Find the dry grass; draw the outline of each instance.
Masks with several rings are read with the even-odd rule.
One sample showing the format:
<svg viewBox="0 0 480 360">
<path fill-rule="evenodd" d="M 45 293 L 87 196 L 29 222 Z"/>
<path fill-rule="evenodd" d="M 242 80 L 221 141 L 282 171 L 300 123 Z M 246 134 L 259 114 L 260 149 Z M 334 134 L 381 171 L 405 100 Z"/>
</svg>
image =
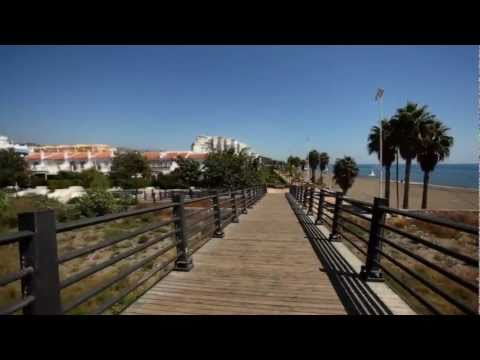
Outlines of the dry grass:
<svg viewBox="0 0 480 360">
<path fill-rule="evenodd" d="M 63 233 L 57 235 L 58 256 L 110 239 L 127 234 L 150 224 L 171 218 L 172 213 L 170 208 L 162 211 L 118 220 Z M 156 239 L 166 232 L 174 228 L 172 224 L 157 229 L 128 239 L 67 262 L 59 266 L 60 277 L 61 281 L 115 257 L 119 256 L 135 247 Z M 128 269 L 149 256 L 172 244 L 175 239 L 171 236 L 133 255 L 119 261 L 115 264 L 93 274 L 61 291 L 61 299 L 64 306 L 70 303 L 86 292 L 107 282 L 124 270 Z M 70 311 L 69 314 L 89 314 L 107 301 L 114 299 L 119 293 L 143 279 L 160 266 L 176 257 L 176 247 L 138 269 L 122 280 L 110 286 L 86 302 Z M 173 263 L 162 269 L 142 285 L 130 293 L 105 313 L 110 314 L 117 314 L 145 290 L 172 270 Z M 19 269 L 18 245 L 0 246 L 0 276 L 15 271 Z M 20 282 L 18 281 L 7 286 L 0 288 L 0 308 L 21 299 Z M 192 236 L 189 240 L 190 252 L 196 251 L 200 247 L 212 236 L 214 226 L 210 225 Z M 194 203 L 196 209 L 212 205 L 210 200 Z M 203 212 L 200 216 L 187 217 L 189 221 L 197 221 L 206 216 L 208 212 Z M 142 204 L 136 207 L 149 207 L 153 204 Z M 192 213 L 187 208 L 187 214 Z M 210 221 L 210 217 L 203 221 Z"/>
</svg>

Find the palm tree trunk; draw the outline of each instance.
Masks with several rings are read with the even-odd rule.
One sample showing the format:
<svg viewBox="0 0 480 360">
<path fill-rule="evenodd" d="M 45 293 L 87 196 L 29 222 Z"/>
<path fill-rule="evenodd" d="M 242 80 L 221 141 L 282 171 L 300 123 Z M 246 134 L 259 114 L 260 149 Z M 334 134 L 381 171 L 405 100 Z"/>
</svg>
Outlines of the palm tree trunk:
<svg viewBox="0 0 480 360">
<path fill-rule="evenodd" d="M 396 157 L 396 192 L 397 208 L 399 208 L 399 153 L 397 148 Z"/>
<path fill-rule="evenodd" d="M 427 171 L 428 172 L 424 172 L 423 187 L 422 205 L 422 209 L 426 209 L 427 207 L 428 188 L 429 178 L 429 172 Z"/>
<path fill-rule="evenodd" d="M 320 184 L 323 185 L 323 170 L 320 170 Z"/>
<path fill-rule="evenodd" d="M 312 183 L 315 184 L 315 171 L 312 167 L 311 169 L 312 175 Z"/>
<path fill-rule="evenodd" d="M 404 194 L 403 207 L 404 209 L 408 209 L 409 203 L 409 184 L 411 168 L 411 163 L 412 159 L 407 157 L 406 161 L 405 174 Z"/>
<path fill-rule="evenodd" d="M 387 201 L 387 206 L 390 206 L 390 166 L 385 166 L 385 197 Z"/>
</svg>

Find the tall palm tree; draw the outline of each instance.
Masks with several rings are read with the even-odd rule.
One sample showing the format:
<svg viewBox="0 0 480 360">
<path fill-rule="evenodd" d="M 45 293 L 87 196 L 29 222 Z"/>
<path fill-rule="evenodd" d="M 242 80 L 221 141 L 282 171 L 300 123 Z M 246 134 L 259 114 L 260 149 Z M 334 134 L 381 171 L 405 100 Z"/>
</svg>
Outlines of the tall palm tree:
<svg viewBox="0 0 480 360">
<path fill-rule="evenodd" d="M 387 199 L 387 203 L 389 204 L 390 194 L 390 172 L 391 166 L 395 159 L 395 151 L 396 151 L 394 139 L 393 140 L 392 123 L 387 119 L 383 119 L 381 123 L 382 125 L 382 165 L 385 169 L 385 198 Z M 376 153 L 380 160 L 380 126 L 373 126 L 368 137 L 368 141 L 367 146 L 369 154 Z"/>
<path fill-rule="evenodd" d="M 392 119 L 393 131 L 401 157 L 405 160 L 405 178 L 403 208 L 408 209 L 409 203 L 409 184 L 412 160 L 417 156 L 418 144 L 419 123 L 429 120 L 434 116 L 427 111 L 427 106 L 419 106 L 418 104 L 408 101 L 405 107 L 398 109 L 396 113 Z"/>
<path fill-rule="evenodd" d="M 335 182 L 340 186 L 344 195 L 346 194 L 349 188 L 353 185 L 355 178 L 358 174 L 359 170 L 357 165 L 353 158 L 349 157 L 350 156 L 346 156 L 341 159 L 337 159 L 334 165 L 334 170 L 333 168 Z"/>
<path fill-rule="evenodd" d="M 417 159 L 424 174 L 423 185 L 422 210 L 427 208 L 428 187 L 430 174 L 434 169 L 438 162 L 443 160 L 448 157 L 450 153 L 450 149 L 453 145 L 454 141 L 452 137 L 446 134 L 450 129 L 445 126 L 441 121 L 435 120 L 427 120 L 429 121 L 422 122 L 419 127 L 419 144 L 418 148 Z"/>
<path fill-rule="evenodd" d="M 319 164 L 320 160 L 320 155 L 317 150 L 313 150 L 309 152 L 308 157 L 308 162 L 311 169 L 311 179 L 313 184 L 315 184 L 315 172 Z"/>
<path fill-rule="evenodd" d="M 325 152 L 323 152 L 319 154 L 320 160 L 320 176 L 322 186 L 323 184 L 323 173 L 327 167 L 329 162 L 329 157 L 327 153 Z"/>
</svg>

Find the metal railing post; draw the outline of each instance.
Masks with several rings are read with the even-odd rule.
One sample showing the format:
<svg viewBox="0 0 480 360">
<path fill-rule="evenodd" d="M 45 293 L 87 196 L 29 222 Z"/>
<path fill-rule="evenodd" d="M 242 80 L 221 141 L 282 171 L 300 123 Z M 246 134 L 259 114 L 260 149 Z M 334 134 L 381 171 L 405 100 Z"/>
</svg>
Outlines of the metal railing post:
<svg viewBox="0 0 480 360">
<path fill-rule="evenodd" d="M 252 189 L 250 188 L 246 191 L 248 191 L 248 208 L 253 208 L 253 202 Z"/>
<path fill-rule="evenodd" d="M 219 191 L 215 191 L 217 192 L 213 198 L 213 206 L 215 221 L 215 231 L 213 235 L 214 238 L 222 238 L 224 237 L 224 233 L 222 229 L 221 218 L 221 211 L 219 203 Z"/>
<path fill-rule="evenodd" d="M 241 211 L 242 214 L 246 214 L 248 213 L 247 208 L 247 201 L 246 190 L 244 189 L 242 189 L 242 197 L 243 207 Z"/>
<path fill-rule="evenodd" d="M 377 251 L 381 249 L 382 244 L 379 236 L 382 236 L 383 230 L 382 226 L 385 221 L 385 211 L 380 208 L 380 206 L 387 206 L 387 200 L 383 198 L 376 198 L 374 200 L 372 210 L 372 215 L 369 239 L 365 266 L 362 266 L 360 274 L 361 279 L 365 281 L 384 281 L 382 271 L 378 265 L 380 261 L 380 253 Z"/>
<path fill-rule="evenodd" d="M 231 194 L 232 204 L 232 210 L 233 214 L 232 223 L 238 223 L 239 221 L 237 209 L 236 197 L 236 193 L 234 190 Z"/>
<path fill-rule="evenodd" d="M 314 200 L 315 188 L 312 186 L 310 189 L 310 194 L 308 208 L 307 215 L 312 215 L 313 213 L 313 206 Z"/>
<path fill-rule="evenodd" d="M 175 262 L 174 270 L 179 271 L 190 271 L 193 267 L 193 262 L 191 256 L 189 252 L 188 244 L 186 235 L 184 201 L 184 194 L 177 194 L 172 197 L 173 202 L 178 204 L 173 207 L 173 216 L 178 219 L 174 221 L 174 224 L 176 232 L 177 252 L 177 258 Z"/>
<path fill-rule="evenodd" d="M 323 222 L 322 216 L 323 216 L 324 198 L 324 192 L 321 188 L 319 196 L 319 202 L 317 210 L 317 217 L 315 223 L 317 225 Z"/>
<path fill-rule="evenodd" d="M 307 186 L 304 191 L 303 201 L 302 206 L 303 208 L 307 209 L 307 203 L 308 199 L 309 189 Z"/>
<path fill-rule="evenodd" d="M 334 212 L 333 217 L 332 228 L 329 240 L 332 241 L 339 241 L 340 237 L 339 231 L 338 227 L 340 219 L 339 216 L 340 212 L 340 208 L 343 201 L 343 194 L 340 192 L 336 192 L 335 195 L 335 201 Z"/>
<path fill-rule="evenodd" d="M 34 273 L 22 279 L 21 284 L 23 297 L 32 296 L 36 299 L 22 310 L 25 315 L 55 315 L 62 314 L 62 310 L 60 294 L 60 285 L 58 263 L 57 241 L 56 236 L 56 222 L 54 210 L 41 210 L 41 211 L 22 213 L 18 215 L 18 227 L 19 231 L 31 231 L 35 233 L 31 239 L 19 243 L 20 262 L 22 268 L 31 267 L 34 269 Z"/>
</svg>

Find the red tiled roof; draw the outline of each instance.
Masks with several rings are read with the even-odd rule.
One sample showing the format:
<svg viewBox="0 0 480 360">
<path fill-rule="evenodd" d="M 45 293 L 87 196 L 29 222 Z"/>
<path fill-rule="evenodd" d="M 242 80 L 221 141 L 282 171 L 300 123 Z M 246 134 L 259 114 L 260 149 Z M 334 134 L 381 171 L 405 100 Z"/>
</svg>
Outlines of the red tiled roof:
<svg viewBox="0 0 480 360">
<path fill-rule="evenodd" d="M 32 153 L 28 155 L 24 158 L 28 161 L 32 161 L 41 160 L 41 156 L 40 153 Z"/>
<path fill-rule="evenodd" d="M 51 153 L 45 154 L 44 159 L 47 160 L 64 160 L 65 158 L 64 153 L 62 152 L 55 152 Z"/>
<path fill-rule="evenodd" d="M 208 153 L 190 153 L 187 158 L 189 159 L 196 160 L 206 160 L 208 156 Z"/>
<path fill-rule="evenodd" d="M 142 155 L 148 160 L 159 160 L 160 156 L 160 152 L 146 152 Z"/>
<path fill-rule="evenodd" d="M 72 153 L 69 153 L 68 156 L 69 160 L 88 160 L 88 152 L 76 152 Z"/>
<path fill-rule="evenodd" d="M 113 158 L 112 153 L 108 151 L 100 151 L 102 152 L 97 152 L 92 154 L 92 158 L 97 159 L 108 159 Z"/>
</svg>

